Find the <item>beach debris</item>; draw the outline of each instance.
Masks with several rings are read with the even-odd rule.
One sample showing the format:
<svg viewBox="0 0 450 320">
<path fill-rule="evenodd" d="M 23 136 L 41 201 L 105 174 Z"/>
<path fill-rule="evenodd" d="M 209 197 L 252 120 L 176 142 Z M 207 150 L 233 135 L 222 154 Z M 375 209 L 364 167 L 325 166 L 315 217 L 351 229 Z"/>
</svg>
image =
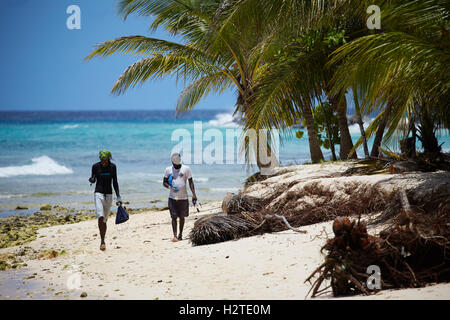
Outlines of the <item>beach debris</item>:
<svg viewBox="0 0 450 320">
<path fill-rule="evenodd" d="M 328 240 L 322 250 L 327 252 L 324 263 L 317 268 L 305 281 L 313 284 L 310 291 L 312 298 L 327 293 L 330 288 L 334 296 L 362 294 L 366 295 L 373 294 L 383 289 L 421 287 L 428 283 L 450 281 L 450 259 L 447 253 L 450 248 L 450 229 L 447 224 L 450 219 L 450 197 L 438 199 L 424 206 L 411 205 L 405 191 L 401 189 L 398 193 L 398 199 L 401 204 L 396 216 L 386 224 L 384 229 L 376 236 L 368 235 L 366 223 L 360 220 L 351 220 L 346 217 L 339 217 L 334 220 L 333 225 L 334 238 Z M 379 270 L 379 286 L 374 288 L 371 282 L 371 273 L 367 270 Z"/>
<path fill-rule="evenodd" d="M 52 208 L 53 207 L 49 204 L 47 204 L 40 207 L 41 212 L 42 211 L 50 211 Z"/>
<path fill-rule="evenodd" d="M 355 215 L 379 211 L 386 207 L 393 197 L 392 193 L 388 194 L 375 185 L 371 188 L 362 186 L 357 183 L 342 184 L 343 190 L 332 190 L 331 187 L 314 182 L 304 185 L 302 189 L 290 190 L 297 182 L 294 181 L 277 188 L 271 188 L 269 194 L 258 198 L 242 193 L 235 194 L 227 193 L 222 204 L 222 210 L 227 214 L 205 216 L 196 221 L 190 235 L 190 239 L 193 245 L 210 244 L 271 232 L 278 232 L 290 229 L 296 232 L 303 233 L 298 227 L 334 219 L 339 216 Z M 308 199 L 300 206 L 298 202 L 304 199 Z M 332 203 L 339 201 L 339 205 Z"/>
<path fill-rule="evenodd" d="M 239 213 L 245 211 L 254 211 L 258 209 L 262 209 L 264 205 L 259 198 L 248 196 L 241 193 L 237 194 L 227 193 L 224 198 L 222 202 L 222 212 L 229 214 L 234 214 Z"/>
<path fill-rule="evenodd" d="M 244 190 L 237 193 L 227 193 L 222 202 L 222 213 L 215 216 L 205 216 L 195 221 L 190 238 L 193 245 L 208 244 L 272 232 L 297 229 L 302 226 L 333 220 L 338 217 L 357 217 L 361 215 L 369 215 L 372 222 L 386 223 L 397 215 L 401 206 L 398 190 L 403 190 L 417 206 L 424 206 L 440 198 L 450 198 L 450 173 L 441 171 L 431 173 L 416 171 L 415 167 L 406 162 L 395 162 L 395 168 L 401 168 L 402 175 L 389 174 L 389 164 L 395 160 L 374 160 L 352 161 L 340 164 L 311 165 L 311 169 L 304 166 L 293 166 L 283 169 L 268 177 L 258 175 L 254 176 Z"/>
<path fill-rule="evenodd" d="M 255 224 L 242 217 L 236 216 L 230 216 L 218 214 L 212 214 L 203 217 L 194 222 L 194 226 L 189 235 L 190 240 L 193 245 L 203 245 L 237 239 L 247 235 L 255 226 Z"/>
<path fill-rule="evenodd" d="M 39 260 L 46 259 L 51 259 L 55 258 L 59 256 L 59 252 L 55 250 L 43 250 L 39 252 L 38 257 Z"/>
<path fill-rule="evenodd" d="M 82 292 L 80 295 L 81 298 L 83 298 L 87 297 L 87 293 L 86 292 Z"/>
<path fill-rule="evenodd" d="M 7 270 L 11 268 L 11 266 L 8 262 L 4 260 L 0 260 L 0 271 L 2 271 Z"/>
<path fill-rule="evenodd" d="M 276 215 L 278 214 L 275 214 L 271 215 L 265 215 L 265 219 L 278 219 L 282 221 L 288 228 L 296 232 L 301 233 L 307 233 L 307 231 L 297 229 L 297 228 L 292 227 L 284 216 Z"/>
<path fill-rule="evenodd" d="M 14 209 L 17 210 L 28 210 L 28 207 L 20 206 L 18 206 Z"/>
</svg>

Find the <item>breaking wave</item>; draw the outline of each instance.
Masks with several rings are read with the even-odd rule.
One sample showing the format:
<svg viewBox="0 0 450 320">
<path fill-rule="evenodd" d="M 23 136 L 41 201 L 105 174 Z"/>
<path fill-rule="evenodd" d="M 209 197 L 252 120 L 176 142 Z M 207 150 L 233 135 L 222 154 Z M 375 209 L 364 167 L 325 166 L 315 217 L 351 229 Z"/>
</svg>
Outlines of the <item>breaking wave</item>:
<svg viewBox="0 0 450 320">
<path fill-rule="evenodd" d="M 208 125 L 219 127 L 230 127 L 235 128 L 239 127 L 239 125 L 235 116 L 234 118 L 232 113 L 219 113 L 221 114 L 217 114 L 215 119 L 208 121 Z"/>
<path fill-rule="evenodd" d="M 51 175 L 72 174 L 73 172 L 71 169 L 66 167 L 59 164 L 48 156 L 45 155 L 40 157 L 34 158 L 32 160 L 32 164 L 28 165 L 18 166 L 0 167 L 0 178 L 11 177 L 15 176 L 28 175 Z"/>
</svg>

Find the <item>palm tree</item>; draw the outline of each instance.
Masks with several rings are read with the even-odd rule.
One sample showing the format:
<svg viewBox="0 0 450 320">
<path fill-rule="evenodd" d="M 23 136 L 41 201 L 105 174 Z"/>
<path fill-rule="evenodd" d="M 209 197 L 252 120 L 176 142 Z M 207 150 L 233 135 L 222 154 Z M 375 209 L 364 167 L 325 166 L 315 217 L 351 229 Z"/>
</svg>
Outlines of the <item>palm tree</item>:
<svg viewBox="0 0 450 320">
<path fill-rule="evenodd" d="M 360 104 L 358 97 L 358 91 L 356 87 L 352 87 L 352 91 L 354 102 L 355 109 L 357 117 L 357 122 L 359 126 L 364 149 L 364 152 L 366 159 L 369 158 L 369 152 L 367 144 L 367 141 L 363 124 L 361 111 Z"/>
<path fill-rule="evenodd" d="M 313 162 L 320 162 L 323 158 L 312 118 L 311 108 L 326 95 L 330 104 L 337 113 L 340 132 L 340 153 L 341 159 L 347 159 L 353 146 L 348 127 L 346 114 L 347 108 L 344 91 L 337 93 L 331 92 L 331 80 L 336 68 L 326 68 L 331 52 L 345 41 L 345 28 L 354 29 L 360 26 L 344 25 L 334 15 L 337 8 L 344 12 L 337 2 L 292 0 L 278 2 L 286 4 L 278 6 L 279 11 L 273 16 L 267 16 L 266 20 L 277 19 L 282 16 L 284 20 L 276 27 L 280 30 L 275 43 L 279 43 L 277 55 L 264 57 L 267 64 L 265 75 L 261 78 L 251 111 L 248 114 L 248 125 L 263 127 L 273 127 L 286 120 L 285 116 L 281 111 L 284 100 L 292 101 L 296 111 L 302 114 L 305 119 L 309 137 L 311 157 Z M 270 5 L 266 0 L 248 0 L 243 2 L 248 6 L 252 3 L 257 7 L 262 7 Z M 233 14 L 243 9 L 238 5 Z M 355 153 L 350 157 L 356 157 Z"/>
<path fill-rule="evenodd" d="M 381 1 L 383 31 L 360 37 L 338 48 L 330 63 L 340 65 L 348 71 L 344 73 L 335 73 L 333 81 L 333 91 L 340 91 L 352 85 L 360 85 L 366 101 L 361 107 L 365 112 L 377 105 L 382 112 L 366 130 L 369 137 L 378 128 L 375 147 L 378 149 L 381 134 L 385 126 L 389 124 L 388 130 L 383 140 L 387 143 L 394 141 L 395 133 L 401 138 L 406 137 L 412 132 L 414 137 L 416 131 L 414 122 L 418 121 L 419 128 L 417 132 L 426 153 L 436 153 L 440 151 L 434 132 L 438 124 L 448 129 L 448 101 L 450 85 L 450 67 L 449 2 L 444 0 L 428 0 L 424 1 L 413 0 L 409 1 Z M 377 154 L 377 150 L 372 150 L 372 155 Z"/>
<path fill-rule="evenodd" d="M 264 71 L 264 64 L 262 58 L 264 51 L 262 44 L 270 40 L 273 35 L 270 25 L 266 24 L 262 10 L 256 10 L 248 20 L 247 16 L 235 15 L 233 23 L 227 24 L 227 28 L 220 26 L 220 13 L 227 9 L 218 0 L 120 0 L 119 11 L 125 18 L 132 13 L 144 16 L 152 15 L 155 17 L 151 26 L 153 30 L 161 26 L 174 35 L 180 35 L 186 40 L 185 44 L 141 36 L 130 36 L 100 43 L 92 53 L 85 58 L 89 60 L 95 57 L 105 57 L 116 53 L 137 55 L 145 57 L 128 67 L 113 86 L 112 93 L 121 95 L 129 88 L 150 80 L 171 76 L 176 76 L 190 82 L 181 93 L 176 108 L 178 112 L 184 112 L 192 109 L 203 98 L 212 92 L 220 93 L 227 89 L 234 87 L 238 93 L 236 112 L 242 112 L 244 123 L 247 119 L 246 115 L 253 96 L 257 89 L 256 80 Z M 245 150 L 253 152 L 260 168 L 279 164 L 268 144 L 270 161 L 268 165 L 261 161 L 258 146 L 246 143 Z M 245 126 L 247 130 L 253 127 Z"/>
</svg>

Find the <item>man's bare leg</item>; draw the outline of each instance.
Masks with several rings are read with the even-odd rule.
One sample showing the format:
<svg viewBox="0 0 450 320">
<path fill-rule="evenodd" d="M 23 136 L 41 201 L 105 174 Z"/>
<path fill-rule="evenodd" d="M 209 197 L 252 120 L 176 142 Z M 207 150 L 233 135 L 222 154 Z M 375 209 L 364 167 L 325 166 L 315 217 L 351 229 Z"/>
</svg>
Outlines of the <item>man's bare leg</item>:
<svg viewBox="0 0 450 320">
<path fill-rule="evenodd" d="M 177 220 L 176 218 L 172 218 L 172 226 L 174 238 L 172 240 L 173 242 L 176 238 L 177 240 Z"/>
<path fill-rule="evenodd" d="M 101 244 L 100 248 L 101 250 L 105 250 L 106 249 L 105 240 L 105 236 L 107 228 L 107 224 L 104 221 L 104 217 L 100 217 L 98 220 L 98 224 L 101 240 Z"/>
<path fill-rule="evenodd" d="M 182 236 L 185 220 L 185 218 L 184 217 L 180 217 L 180 231 L 178 236 L 178 240 L 182 240 Z"/>
</svg>

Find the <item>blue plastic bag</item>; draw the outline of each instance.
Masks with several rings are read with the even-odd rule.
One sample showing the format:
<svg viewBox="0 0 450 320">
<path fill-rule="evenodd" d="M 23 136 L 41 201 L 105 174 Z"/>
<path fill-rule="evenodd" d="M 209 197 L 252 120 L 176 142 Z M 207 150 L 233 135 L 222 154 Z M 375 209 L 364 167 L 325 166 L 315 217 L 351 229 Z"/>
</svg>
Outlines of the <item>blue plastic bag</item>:
<svg viewBox="0 0 450 320">
<path fill-rule="evenodd" d="M 168 181 L 169 186 L 172 186 L 173 178 L 172 174 L 169 174 Z"/>
<path fill-rule="evenodd" d="M 120 224 L 125 222 L 130 219 L 128 214 L 122 206 L 120 205 L 117 210 L 116 219 L 115 223 L 118 224 Z"/>
</svg>

